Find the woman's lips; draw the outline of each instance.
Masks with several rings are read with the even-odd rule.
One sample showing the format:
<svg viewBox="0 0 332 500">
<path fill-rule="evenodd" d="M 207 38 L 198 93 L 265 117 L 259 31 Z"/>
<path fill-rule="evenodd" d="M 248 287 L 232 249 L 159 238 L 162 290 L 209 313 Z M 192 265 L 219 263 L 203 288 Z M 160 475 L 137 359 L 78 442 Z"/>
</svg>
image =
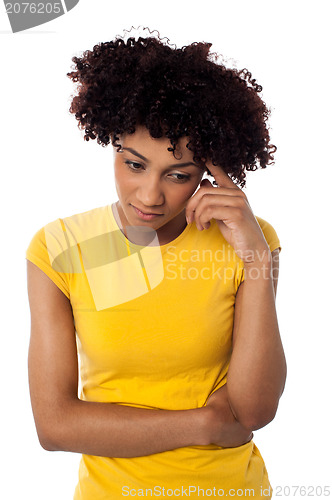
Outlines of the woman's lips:
<svg viewBox="0 0 332 500">
<path fill-rule="evenodd" d="M 156 218 L 162 215 L 162 214 L 145 213 L 143 212 L 133 205 L 131 205 L 134 209 L 136 213 L 141 219 L 146 220 L 151 220 Z"/>
</svg>

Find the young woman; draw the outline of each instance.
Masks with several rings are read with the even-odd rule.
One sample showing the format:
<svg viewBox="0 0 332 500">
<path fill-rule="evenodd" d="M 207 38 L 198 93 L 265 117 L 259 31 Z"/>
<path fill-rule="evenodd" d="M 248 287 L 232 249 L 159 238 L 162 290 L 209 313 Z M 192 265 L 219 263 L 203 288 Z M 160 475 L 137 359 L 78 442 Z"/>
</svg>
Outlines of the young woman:
<svg viewBox="0 0 332 500">
<path fill-rule="evenodd" d="M 274 160 L 267 126 L 268 110 L 259 95 L 261 88 L 246 70 L 227 69 L 210 51 L 211 43 L 194 43 L 178 50 L 155 36 L 102 43 L 74 58 L 75 70 L 67 74 L 79 87 L 70 107 L 87 139 L 114 146 L 114 173 L 118 200 L 109 205 L 52 221 L 35 233 L 26 252 L 28 263 L 28 288 L 31 313 L 31 336 L 29 354 L 29 378 L 32 406 L 39 439 L 43 449 L 83 453 L 74 500 L 120 499 L 126 496 L 222 496 L 271 498 L 272 490 L 262 456 L 253 441 L 253 431 L 266 425 L 274 418 L 285 383 L 286 363 L 279 332 L 275 303 L 280 243 L 274 228 L 263 219 L 254 215 L 244 192 L 246 170 L 264 168 Z M 78 396 L 78 358 L 82 391 Z M 214 176 L 214 185 L 202 176 Z"/>
</svg>

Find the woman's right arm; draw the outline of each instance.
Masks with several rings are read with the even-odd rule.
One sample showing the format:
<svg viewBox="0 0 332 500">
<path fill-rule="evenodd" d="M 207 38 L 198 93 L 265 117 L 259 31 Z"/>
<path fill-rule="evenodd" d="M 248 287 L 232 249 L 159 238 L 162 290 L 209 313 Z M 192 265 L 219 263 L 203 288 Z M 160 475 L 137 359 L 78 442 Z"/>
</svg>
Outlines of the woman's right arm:
<svg viewBox="0 0 332 500">
<path fill-rule="evenodd" d="M 28 360 L 29 384 L 32 408 L 40 444 L 45 449 L 51 451 L 67 451 L 99 456 L 122 457 L 134 457 L 143 456 L 192 445 L 206 445 L 212 442 L 221 446 L 238 446 L 249 440 L 250 430 L 239 428 L 234 419 L 233 425 L 225 391 L 214 397 L 213 404 L 217 401 L 216 409 L 212 404 L 202 408 L 183 410 L 153 410 L 114 404 L 83 401 L 78 398 L 78 363 L 74 322 L 70 301 L 45 273 L 32 263 L 27 260 L 28 280 L 28 292 L 31 315 L 31 333 Z"/>
</svg>

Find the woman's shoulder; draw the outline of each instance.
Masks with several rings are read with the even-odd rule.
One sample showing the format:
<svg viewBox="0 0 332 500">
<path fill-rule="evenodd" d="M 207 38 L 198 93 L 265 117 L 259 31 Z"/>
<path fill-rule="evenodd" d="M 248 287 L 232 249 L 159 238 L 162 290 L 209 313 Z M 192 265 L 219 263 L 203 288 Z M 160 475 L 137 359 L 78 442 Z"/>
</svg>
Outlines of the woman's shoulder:
<svg viewBox="0 0 332 500">
<path fill-rule="evenodd" d="M 260 226 L 266 240 L 269 246 L 271 252 L 272 252 L 279 247 L 279 251 L 281 251 L 281 247 L 279 238 L 276 230 L 274 226 L 269 222 L 261 217 L 255 215 L 255 217 Z"/>
<path fill-rule="evenodd" d="M 108 205 L 63 217 L 59 217 L 50 221 L 37 229 L 33 235 L 26 250 L 26 258 L 36 263 L 43 261 L 50 263 L 56 269 L 60 272 L 69 272 L 66 266 L 70 265 L 71 270 L 73 263 L 79 263 L 78 244 L 84 246 L 89 241 L 96 242 L 96 238 L 103 236 L 109 231 L 108 210 Z"/>
<path fill-rule="evenodd" d="M 77 213 L 67 216 L 62 216 L 51 220 L 36 230 L 33 236 L 33 239 L 46 239 L 51 236 L 57 237 L 61 234 L 67 233 L 68 237 L 73 236 L 79 237 L 80 232 L 84 237 L 88 237 L 89 234 L 94 233 L 102 228 L 108 220 L 109 205 L 99 207 L 90 209 L 86 211 Z"/>
</svg>

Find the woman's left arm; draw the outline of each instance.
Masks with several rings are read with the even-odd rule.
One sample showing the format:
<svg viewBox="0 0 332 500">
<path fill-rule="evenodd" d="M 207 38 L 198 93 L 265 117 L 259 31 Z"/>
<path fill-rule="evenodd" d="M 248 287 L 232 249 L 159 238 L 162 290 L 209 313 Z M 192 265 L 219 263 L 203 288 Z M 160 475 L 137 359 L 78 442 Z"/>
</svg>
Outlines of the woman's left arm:
<svg viewBox="0 0 332 500">
<path fill-rule="evenodd" d="M 254 430 L 266 425 L 275 417 L 280 397 L 284 389 L 287 369 L 285 357 L 279 331 L 276 310 L 275 299 L 279 267 L 278 260 L 279 248 L 272 253 L 271 258 L 262 261 L 244 265 L 245 279 L 240 286 L 236 295 L 233 334 L 233 350 L 227 377 L 229 403 L 236 419 L 244 425 Z"/>
<path fill-rule="evenodd" d="M 216 179 L 218 187 L 214 188 L 207 179 L 203 180 L 200 188 L 189 201 L 186 208 L 186 215 L 189 223 L 194 220 L 199 230 L 208 229 L 212 218 L 216 220 L 222 234 L 244 263 L 244 280 L 239 287 L 236 295 L 233 330 L 233 349 L 227 376 L 228 398 L 230 407 L 237 421 L 247 428 L 254 430 L 265 426 L 274 418 L 286 379 L 286 362 L 278 326 L 275 299 L 276 288 L 279 268 L 277 250 L 272 255 L 263 233 L 252 211 L 245 194 L 220 167 L 209 165 L 209 169 Z"/>
</svg>

